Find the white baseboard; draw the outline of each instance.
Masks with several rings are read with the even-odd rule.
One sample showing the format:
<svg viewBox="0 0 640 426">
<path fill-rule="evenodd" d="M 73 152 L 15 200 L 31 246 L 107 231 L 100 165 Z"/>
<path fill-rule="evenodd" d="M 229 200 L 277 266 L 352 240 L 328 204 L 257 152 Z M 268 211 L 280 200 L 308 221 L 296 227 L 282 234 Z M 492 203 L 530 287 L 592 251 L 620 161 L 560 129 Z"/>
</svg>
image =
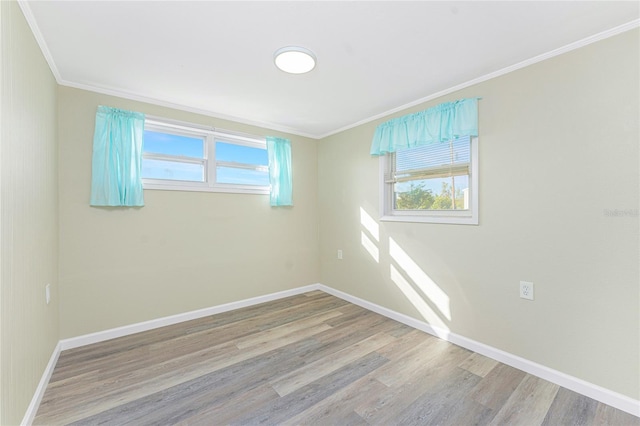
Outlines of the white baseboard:
<svg viewBox="0 0 640 426">
<path fill-rule="evenodd" d="M 54 369 L 61 351 L 61 344 L 58 342 L 52 353 L 52 354 L 46 367 L 32 399 L 22 420 L 21 425 L 26 426 L 31 425 L 35 417 Z"/>
<path fill-rule="evenodd" d="M 437 327 L 432 326 L 427 323 L 351 295 L 319 283 L 319 289 L 347 301 L 407 325 L 438 337 L 457 345 L 493 359 L 588 397 L 626 412 L 640 418 L 640 401 L 545 366 L 504 351 Z"/>
<path fill-rule="evenodd" d="M 440 328 L 432 326 L 425 322 L 321 284 L 312 284 L 306 286 L 207 308 L 125 326 L 62 340 L 57 344 L 23 420 L 22 425 L 30 425 L 34 417 L 61 351 L 178 323 L 254 305 L 316 290 L 320 290 L 367 309 L 470 350 L 531 374 L 636 416 L 640 418 L 640 401 L 599 386 L 512 354 Z"/>
<path fill-rule="evenodd" d="M 21 423 L 24 426 L 30 426 L 33 421 L 60 354 L 62 350 L 75 348 L 161 327 L 233 310 L 321 289 L 318 283 L 305 286 L 216 306 L 147 321 L 66 339 L 60 340 L 56 346 L 47 365 Z"/>
<path fill-rule="evenodd" d="M 320 289 L 320 284 L 313 284 L 305 286 L 238 301 L 174 315 L 115 328 L 93 333 L 65 339 L 60 341 L 61 349 L 65 350 L 83 346 L 133 334 L 183 322 L 237 309 L 296 295 L 311 291 Z"/>
</svg>

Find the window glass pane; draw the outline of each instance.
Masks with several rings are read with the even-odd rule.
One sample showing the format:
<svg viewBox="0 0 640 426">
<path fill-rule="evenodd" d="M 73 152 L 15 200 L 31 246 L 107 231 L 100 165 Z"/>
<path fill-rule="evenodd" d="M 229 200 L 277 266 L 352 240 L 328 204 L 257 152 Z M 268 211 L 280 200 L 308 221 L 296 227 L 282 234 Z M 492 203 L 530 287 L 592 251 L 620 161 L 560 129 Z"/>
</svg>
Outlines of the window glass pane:
<svg viewBox="0 0 640 426">
<path fill-rule="evenodd" d="M 469 210 L 469 166 L 471 158 L 470 137 L 464 137 L 448 142 L 435 144 L 398 151 L 395 155 L 395 169 L 393 189 L 393 201 L 395 210 Z"/>
<path fill-rule="evenodd" d="M 464 164 L 470 162 L 470 138 L 467 136 L 448 142 L 439 143 L 402 150 L 396 151 L 396 171 L 400 173 L 404 171 L 426 168 L 436 167 L 444 165 L 456 164 Z"/>
<path fill-rule="evenodd" d="M 255 170 L 240 168 L 218 166 L 216 169 L 218 183 L 247 185 L 268 186 L 269 184 L 268 170 Z"/>
<path fill-rule="evenodd" d="M 164 133 L 145 130 L 144 137 L 143 152 L 150 153 L 199 158 L 204 158 L 204 138 L 182 136 L 168 133 Z"/>
<path fill-rule="evenodd" d="M 268 160 L 266 148 L 258 148 L 246 146 L 225 142 L 216 142 L 216 161 L 231 162 L 241 163 L 255 165 L 268 165 Z"/>
<path fill-rule="evenodd" d="M 151 159 L 143 159 L 142 164 L 142 177 L 144 178 L 189 181 L 204 182 L 204 166 L 201 164 L 186 163 Z"/>
<path fill-rule="evenodd" d="M 394 202 L 396 210 L 467 210 L 469 207 L 469 175 L 443 178 L 424 179 L 397 183 L 394 184 Z M 452 198 L 452 194 L 454 194 L 455 202 L 455 207 Z"/>
</svg>

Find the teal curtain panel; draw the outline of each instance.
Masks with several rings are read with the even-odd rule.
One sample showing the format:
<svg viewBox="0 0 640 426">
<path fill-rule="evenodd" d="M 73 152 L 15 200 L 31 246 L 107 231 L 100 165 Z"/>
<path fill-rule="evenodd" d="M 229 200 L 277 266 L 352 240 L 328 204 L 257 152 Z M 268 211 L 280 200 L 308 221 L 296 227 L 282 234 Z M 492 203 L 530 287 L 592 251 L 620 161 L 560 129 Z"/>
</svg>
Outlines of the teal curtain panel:
<svg viewBox="0 0 640 426">
<path fill-rule="evenodd" d="M 123 110 L 99 105 L 96 115 L 93 149 L 91 199 L 89 203 L 93 206 L 144 206 L 144 201 L 141 174 L 142 151 L 145 115 L 141 113 Z"/>
<path fill-rule="evenodd" d="M 370 154 L 376 156 L 382 155 L 399 150 L 448 141 L 463 136 L 478 136 L 478 98 L 469 98 L 441 104 L 423 111 L 396 118 L 380 124 L 376 129 L 372 142 Z"/>
<path fill-rule="evenodd" d="M 291 145 L 289 140 L 281 138 L 268 136 L 266 139 L 269 164 L 269 176 L 271 188 L 270 195 L 270 206 L 293 206 L 292 195 L 292 176 L 291 153 Z"/>
</svg>

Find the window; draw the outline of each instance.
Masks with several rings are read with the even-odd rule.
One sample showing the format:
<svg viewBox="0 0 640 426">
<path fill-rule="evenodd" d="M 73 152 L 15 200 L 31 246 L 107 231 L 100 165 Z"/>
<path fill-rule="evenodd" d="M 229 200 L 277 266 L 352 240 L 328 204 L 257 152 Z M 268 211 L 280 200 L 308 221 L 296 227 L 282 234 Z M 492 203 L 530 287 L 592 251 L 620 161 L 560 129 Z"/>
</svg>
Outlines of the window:
<svg viewBox="0 0 640 426">
<path fill-rule="evenodd" d="M 268 159 L 265 140 L 250 136 L 187 124 L 146 118 L 145 125 L 142 166 L 143 185 L 145 189 L 157 189 L 269 194 Z"/>
<path fill-rule="evenodd" d="M 426 145 L 402 150 L 380 157 L 383 194 L 382 195 L 382 220 L 397 221 L 466 224 L 478 224 L 478 153 L 476 137 L 462 137 L 448 142 Z"/>
</svg>

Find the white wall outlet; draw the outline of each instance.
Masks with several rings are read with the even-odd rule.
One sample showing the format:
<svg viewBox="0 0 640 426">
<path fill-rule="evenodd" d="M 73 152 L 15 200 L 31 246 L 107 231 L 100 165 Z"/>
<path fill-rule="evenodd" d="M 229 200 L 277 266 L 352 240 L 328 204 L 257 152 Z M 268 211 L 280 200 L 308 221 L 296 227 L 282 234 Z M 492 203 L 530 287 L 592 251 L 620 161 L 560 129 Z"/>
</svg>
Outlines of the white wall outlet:
<svg viewBox="0 0 640 426">
<path fill-rule="evenodd" d="M 534 285 L 532 282 L 520 281 L 520 297 L 526 299 L 530 300 L 534 300 Z"/>
<path fill-rule="evenodd" d="M 343 251 L 339 249 L 338 251 L 337 249 L 337 258 L 340 260 L 344 259 L 343 258 Z"/>
<path fill-rule="evenodd" d="M 50 283 L 46 284 L 45 289 L 46 304 L 49 304 L 51 299 L 51 298 Z"/>
</svg>

